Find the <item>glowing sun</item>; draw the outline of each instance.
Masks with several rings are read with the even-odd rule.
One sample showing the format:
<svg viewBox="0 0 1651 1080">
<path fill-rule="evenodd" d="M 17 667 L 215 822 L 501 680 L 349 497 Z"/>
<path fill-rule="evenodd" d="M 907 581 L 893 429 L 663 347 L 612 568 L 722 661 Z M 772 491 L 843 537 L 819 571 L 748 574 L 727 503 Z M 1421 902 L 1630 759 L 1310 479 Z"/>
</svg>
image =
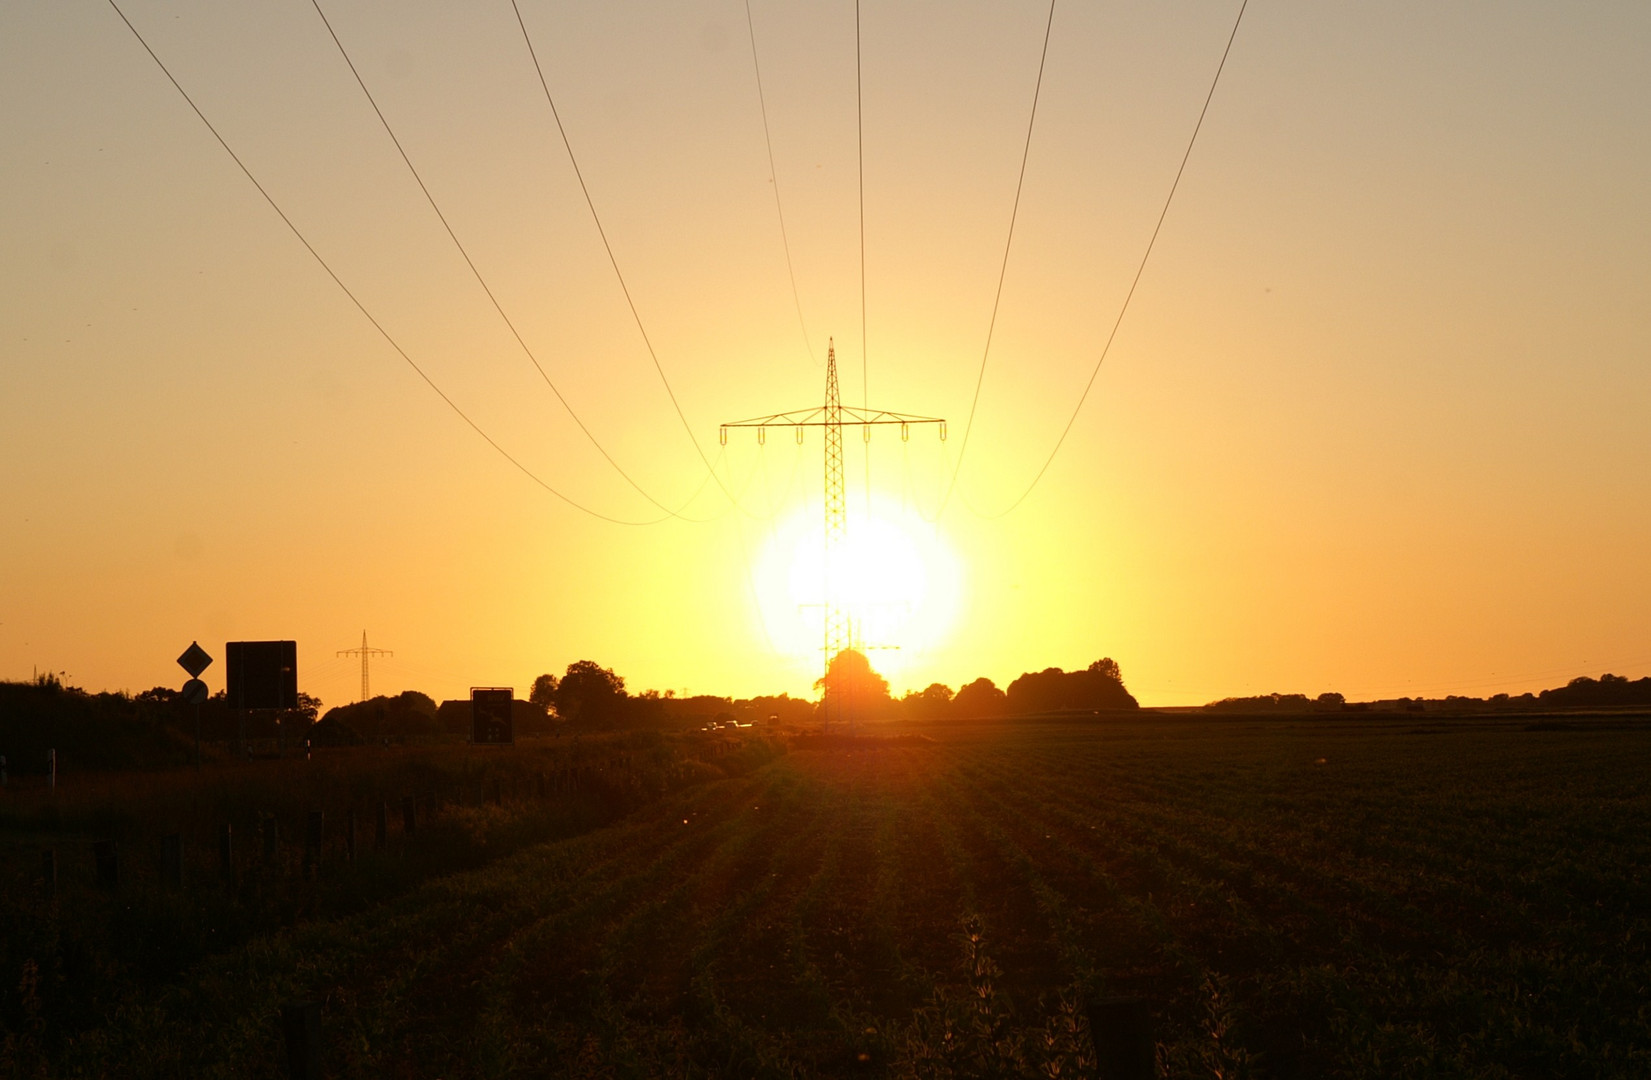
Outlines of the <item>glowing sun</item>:
<svg viewBox="0 0 1651 1080">
<path fill-rule="evenodd" d="M 887 676 L 898 673 L 943 643 L 955 626 L 962 600 L 962 566 L 938 528 L 911 511 L 874 499 L 868 516 L 858 503 L 851 503 L 846 537 L 832 562 L 832 601 L 849 613 L 856 645 L 865 649 L 874 667 Z M 777 523 L 764 545 L 755 568 L 754 587 L 765 628 L 776 649 L 798 661 L 800 670 L 818 670 L 823 663 L 824 527 L 818 506 Z"/>
</svg>

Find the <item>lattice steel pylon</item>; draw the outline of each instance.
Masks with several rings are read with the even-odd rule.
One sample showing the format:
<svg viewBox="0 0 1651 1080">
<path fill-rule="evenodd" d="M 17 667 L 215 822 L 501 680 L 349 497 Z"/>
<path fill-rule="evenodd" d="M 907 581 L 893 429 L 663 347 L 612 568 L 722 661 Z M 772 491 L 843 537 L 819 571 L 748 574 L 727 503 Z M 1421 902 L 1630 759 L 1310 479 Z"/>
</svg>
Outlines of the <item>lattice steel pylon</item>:
<svg viewBox="0 0 1651 1080">
<path fill-rule="evenodd" d="M 824 547 L 822 591 L 823 717 L 827 725 L 842 719 L 842 702 L 836 700 L 824 678 L 835 656 L 854 646 L 852 613 L 841 597 L 847 571 L 841 561 L 847 538 L 847 501 L 845 487 L 843 427 L 860 427 L 865 442 L 869 443 L 873 426 L 899 425 L 902 439 L 908 440 L 912 425 L 936 425 L 942 441 L 947 437 L 946 419 L 862 408 L 845 407 L 841 404 L 833 341 L 828 343 L 825 404 L 819 408 L 792 411 L 721 424 L 720 441 L 726 446 L 729 428 L 757 428 L 759 445 L 765 442 L 768 427 L 792 427 L 800 445 L 806 428 L 824 427 Z"/>
<path fill-rule="evenodd" d="M 368 647 L 366 631 L 364 629 L 360 648 L 341 650 L 336 654 L 340 657 L 348 657 L 359 656 L 361 661 L 361 693 L 360 700 L 364 702 L 369 699 L 369 657 L 374 656 L 394 656 L 392 651 Z"/>
<path fill-rule="evenodd" d="M 824 468 L 824 538 L 822 595 L 823 617 L 823 656 L 827 670 L 832 658 L 850 646 L 850 617 L 844 605 L 836 601 L 837 567 L 846 539 L 846 504 L 842 434 L 842 413 L 833 341 L 828 340 L 827 380 L 823 420 L 825 433 Z"/>
</svg>

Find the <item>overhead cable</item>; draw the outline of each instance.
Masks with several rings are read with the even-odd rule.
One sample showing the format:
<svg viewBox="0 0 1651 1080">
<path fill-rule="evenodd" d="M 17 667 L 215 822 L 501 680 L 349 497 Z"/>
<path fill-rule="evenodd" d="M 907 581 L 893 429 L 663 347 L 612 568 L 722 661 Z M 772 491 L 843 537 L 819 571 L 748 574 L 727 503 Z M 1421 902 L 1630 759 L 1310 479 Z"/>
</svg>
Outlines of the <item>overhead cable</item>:
<svg viewBox="0 0 1651 1080">
<path fill-rule="evenodd" d="M 863 99 L 861 45 L 861 17 L 860 0 L 855 1 L 857 161 L 859 222 L 859 251 L 860 305 L 862 337 L 862 409 L 869 411 L 869 395 L 866 288 L 864 169 L 863 132 Z M 870 452 L 869 445 L 864 448 L 866 511 L 870 515 Z"/>
<path fill-rule="evenodd" d="M 710 472 L 712 478 L 731 503 L 737 501 L 717 474 L 687 419 L 654 348 L 600 218 L 556 106 L 545 75 L 519 7 L 517 0 L 511 0 L 512 7 L 559 134 L 615 275 L 653 365 L 683 428 L 701 461 Z"/>
<path fill-rule="evenodd" d="M 800 299 L 782 206 L 767 113 L 750 0 L 744 0 L 755 77 L 770 172 L 770 182 L 773 187 L 775 204 L 791 289 L 806 353 L 811 361 L 815 359 Z"/>
<path fill-rule="evenodd" d="M 1037 486 L 1062 448 L 1091 390 L 1118 332 L 1154 247 L 1195 145 L 1243 18 L 1249 0 L 1242 0 L 1230 34 L 1171 186 L 1142 257 L 1107 338 L 1073 410 L 1052 450 L 1026 489 L 1003 510 L 983 517 L 1000 518 L 1018 508 Z"/>
<path fill-rule="evenodd" d="M 536 485 L 576 510 L 598 519 L 620 525 L 652 525 L 668 519 L 664 517 L 648 520 L 631 520 L 610 516 L 585 505 L 553 487 L 508 451 L 463 410 L 404 349 L 337 274 L 231 147 L 121 9 L 115 0 L 108 0 L 111 7 L 212 135 L 300 243 L 386 342 L 445 404 L 496 452 Z"/>
<path fill-rule="evenodd" d="M 383 128 L 441 224 L 495 310 L 541 378 L 585 437 L 611 467 L 642 497 L 672 517 L 680 516 L 679 512 L 663 504 L 645 489 L 618 463 L 581 418 L 545 370 L 484 277 L 437 202 L 372 93 L 318 0 L 311 0 L 312 5 Z"/>
<path fill-rule="evenodd" d="M 996 289 L 976 382 L 955 465 L 935 517 L 943 513 L 955 490 L 977 410 L 998 315 L 1024 182 L 1052 29 L 1056 3 L 1051 0 L 1047 20 L 1018 177 Z"/>
</svg>

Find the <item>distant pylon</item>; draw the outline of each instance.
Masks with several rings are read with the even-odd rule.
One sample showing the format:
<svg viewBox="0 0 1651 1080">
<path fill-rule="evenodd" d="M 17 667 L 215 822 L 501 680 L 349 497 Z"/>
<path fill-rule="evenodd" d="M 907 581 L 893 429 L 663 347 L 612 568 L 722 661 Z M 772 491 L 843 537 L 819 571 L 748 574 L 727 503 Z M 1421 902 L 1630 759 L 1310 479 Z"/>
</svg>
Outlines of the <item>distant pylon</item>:
<svg viewBox="0 0 1651 1080">
<path fill-rule="evenodd" d="M 860 427 L 865 442 L 869 443 L 871 428 L 880 425 L 899 425 L 902 440 L 908 440 L 911 425 L 935 424 L 942 442 L 947 436 L 945 419 L 842 406 L 833 343 L 828 341 L 826 393 L 823 407 L 775 414 L 721 425 L 720 440 L 726 446 L 728 428 L 757 428 L 759 444 L 765 442 L 766 428 L 790 426 L 801 444 L 804 427 L 825 428 L 824 469 L 824 554 L 822 587 L 824 672 L 828 674 L 832 660 L 843 651 L 854 646 L 852 614 L 838 596 L 844 576 L 840 557 L 846 541 L 847 525 L 842 428 L 846 426 Z M 841 702 L 834 699 L 822 675 L 822 711 L 827 724 L 841 719 Z"/>
<path fill-rule="evenodd" d="M 392 651 L 368 647 L 366 630 L 363 630 L 361 647 L 354 649 L 341 650 L 336 654 L 340 657 L 348 657 L 359 656 L 361 661 L 361 686 L 360 699 L 363 703 L 370 698 L 369 673 L 369 657 L 374 656 L 394 656 Z"/>
</svg>

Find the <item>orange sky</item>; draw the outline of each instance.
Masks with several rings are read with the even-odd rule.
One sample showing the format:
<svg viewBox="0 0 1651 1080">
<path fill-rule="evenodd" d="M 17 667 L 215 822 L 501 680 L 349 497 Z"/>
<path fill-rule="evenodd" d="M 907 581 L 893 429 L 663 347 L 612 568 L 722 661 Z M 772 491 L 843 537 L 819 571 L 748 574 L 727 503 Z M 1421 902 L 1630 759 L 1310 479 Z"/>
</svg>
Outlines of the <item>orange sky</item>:
<svg viewBox="0 0 1651 1080">
<path fill-rule="evenodd" d="M 701 447 L 718 455 L 717 423 L 820 401 L 824 339 L 837 339 L 846 401 L 950 418 L 950 442 L 878 434 L 870 448 L 873 492 L 918 548 L 956 556 L 945 622 L 874 656 L 900 689 L 1114 657 L 1143 703 L 1176 704 L 1271 690 L 1376 695 L 1523 692 L 1583 674 L 1651 672 L 1651 362 L 1651 102 L 1643 88 L 1651 15 L 1644 5 L 1259 4 L 1251 7 L 1134 305 L 1071 436 L 1035 493 L 1007 516 L 1065 424 L 1139 261 L 1237 11 L 1232 3 L 1059 7 L 984 393 L 956 496 L 930 527 L 964 423 L 991 311 L 1047 7 L 1023 3 L 863 4 L 868 388 L 861 383 L 853 6 L 753 2 L 776 165 L 811 356 L 799 330 L 774 208 L 743 4 L 556 5 L 521 0 L 558 107 L 660 362 Z M 741 509 L 710 487 L 684 513 L 708 521 L 620 527 L 581 514 L 535 487 L 460 422 L 375 333 L 257 195 L 106 4 L 0 6 L 0 678 L 61 669 L 90 689 L 181 683 L 173 658 L 193 639 L 297 638 L 302 687 L 335 705 L 357 694 L 357 668 L 334 653 L 369 637 L 396 654 L 374 669 L 374 689 L 450 696 L 595 658 L 639 689 L 807 693 L 819 661 L 777 624 L 804 616 L 763 577 L 776 539 L 819 525 L 820 440 L 732 438 L 720 462 Z M 646 518 L 652 509 L 592 450 L 518 349 L 418 191 L 310 6 L 132 2 L 121 5 L 253 172 L 380 321 L 479 424 L 550 484 L 612 516 Z M 617 288 L 508 5 L 333 3 L 327 13 L 450 221 L 551 377 L 616 461 L 662 503 L 687 500 L 705 476 Z M 865 508 L 863 443 L 849 438 L 850 528 Z"/>
</svg>

